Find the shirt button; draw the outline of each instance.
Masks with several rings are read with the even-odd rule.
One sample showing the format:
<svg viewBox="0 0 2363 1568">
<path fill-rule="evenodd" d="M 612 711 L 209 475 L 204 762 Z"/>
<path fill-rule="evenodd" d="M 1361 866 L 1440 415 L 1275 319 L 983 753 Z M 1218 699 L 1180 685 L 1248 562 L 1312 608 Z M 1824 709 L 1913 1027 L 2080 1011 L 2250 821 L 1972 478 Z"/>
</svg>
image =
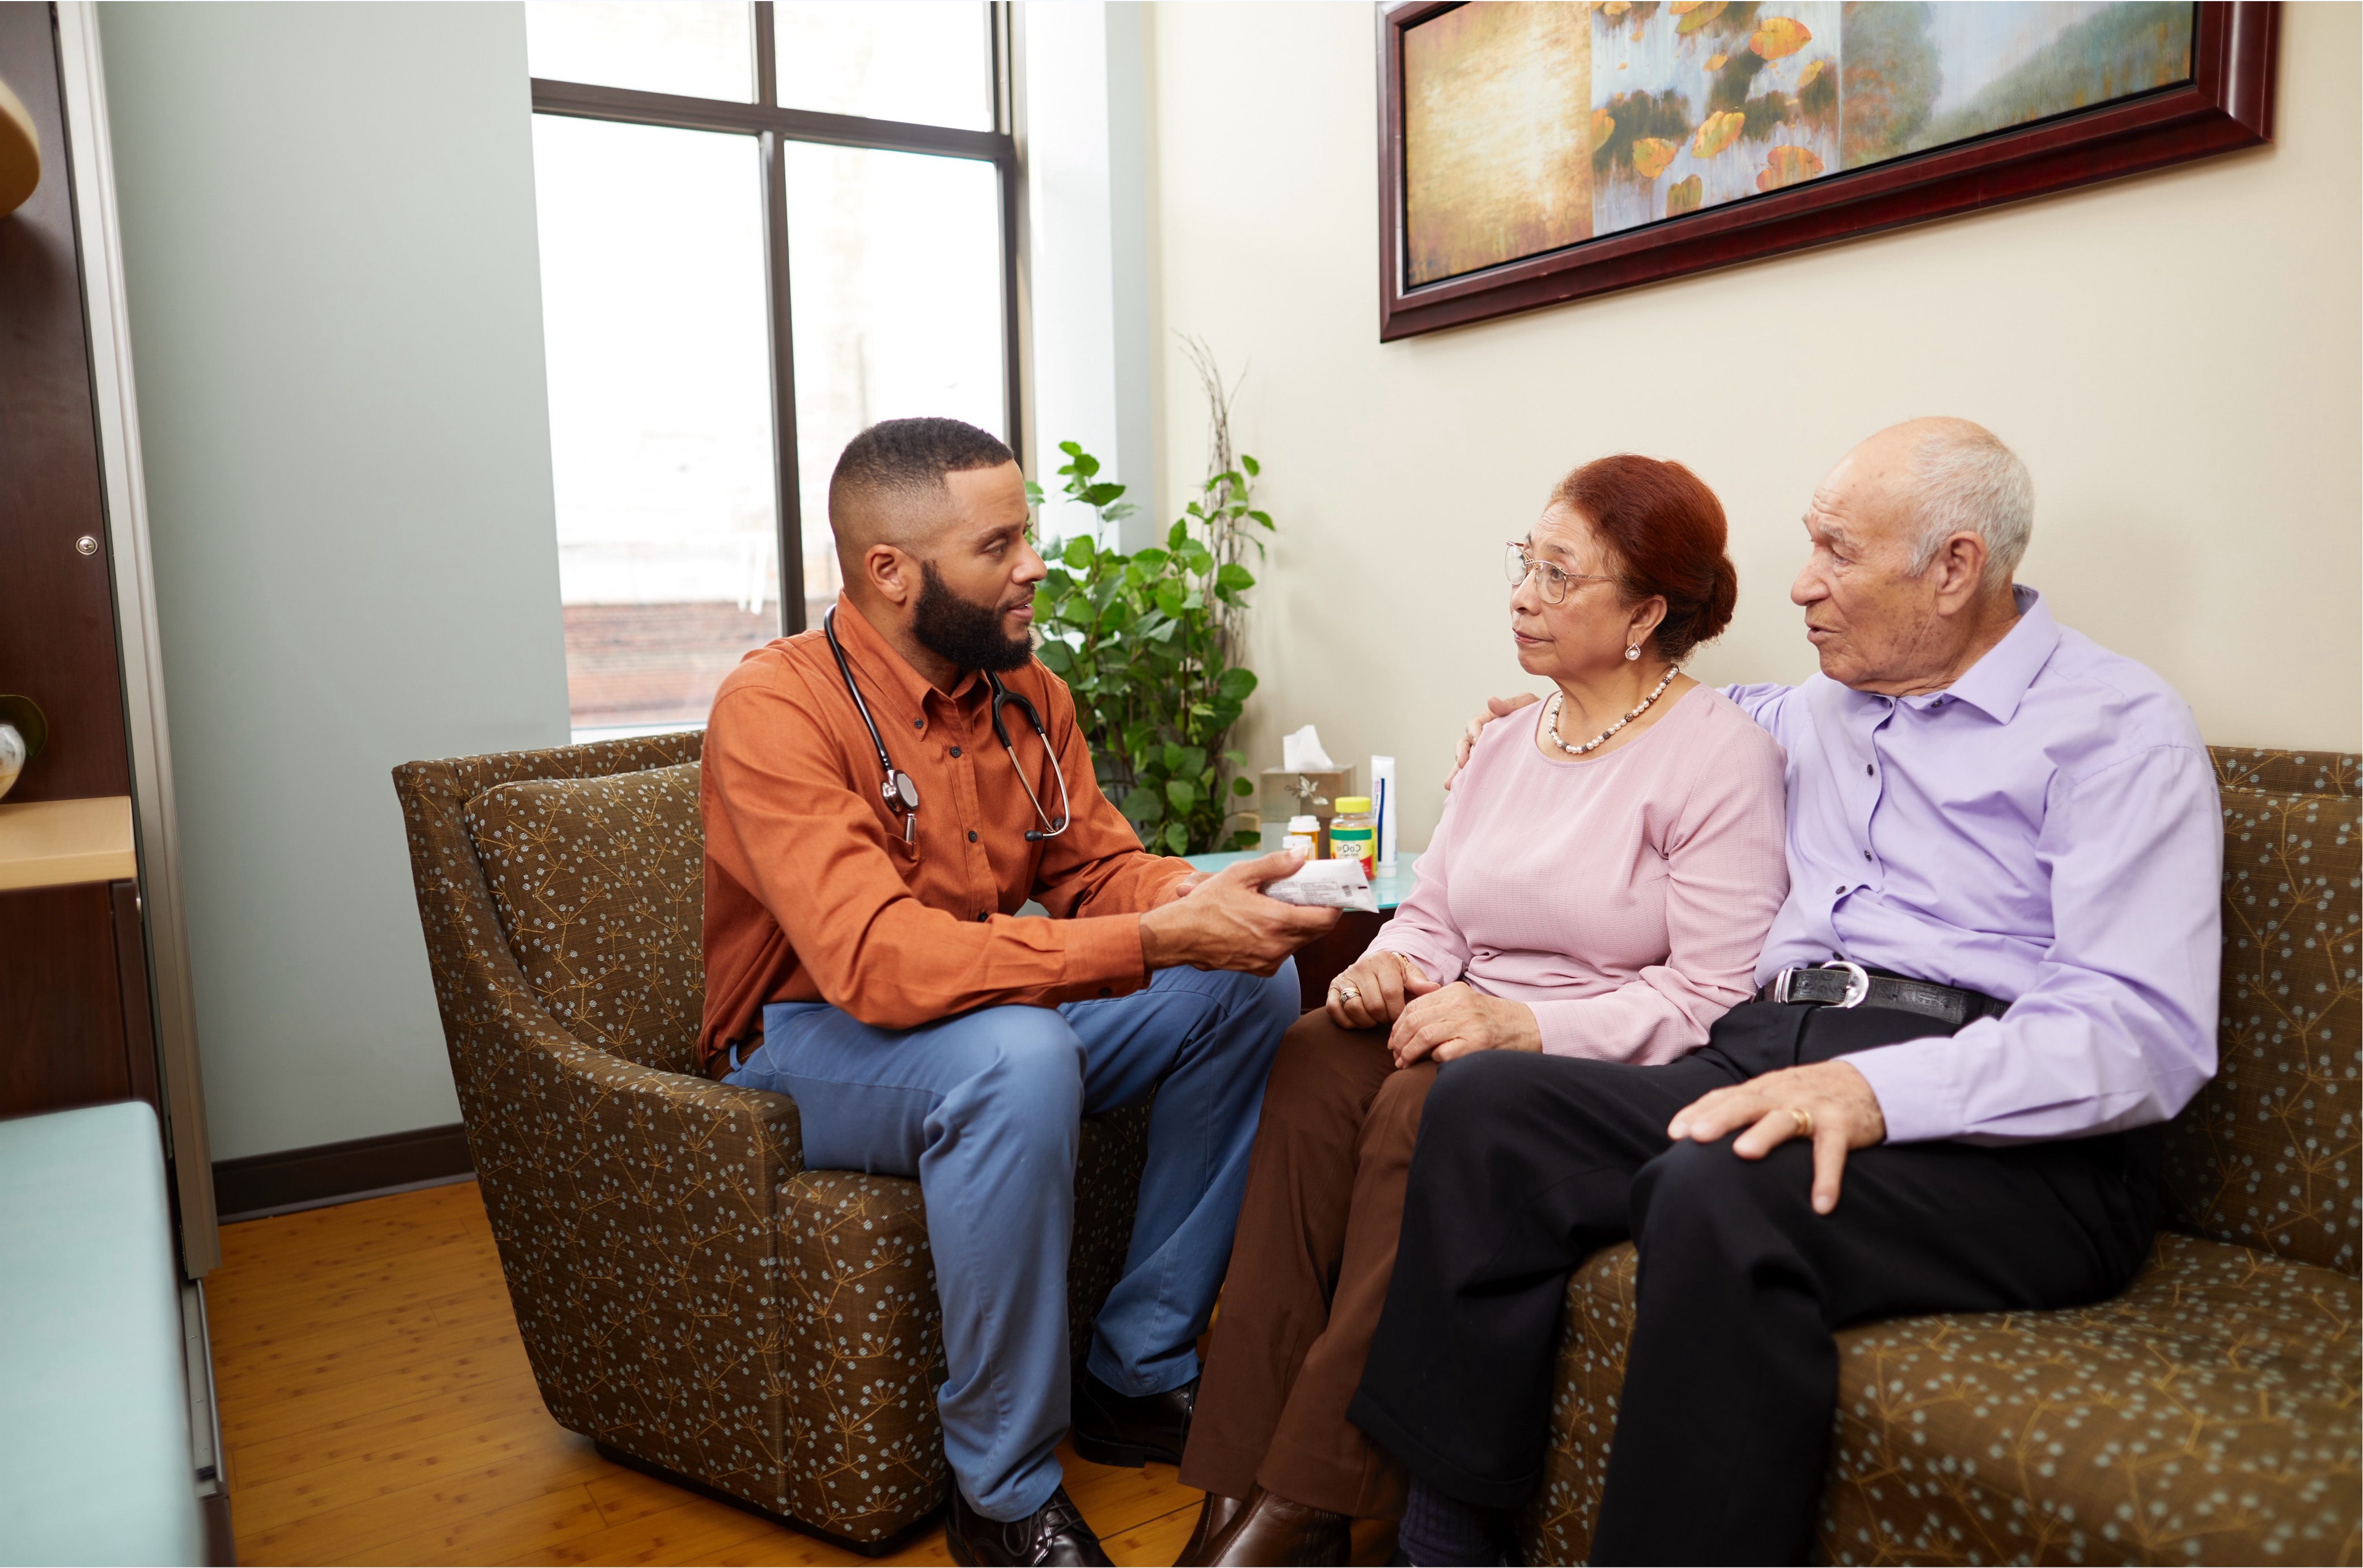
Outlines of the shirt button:
<svg viewBox="0 0 2363 1568">
<path fill-rule="evenodd" d="M 980 911 L 976 917 L 977 922 L 985 922 L 989 917 L 988 911 Z"/>
<path fill-rule="evenodd" d="M 1864 857 L 1867 862 L 1872 859 L 1871 852 L 1865 850 L 1863 853 Z M 973 834 L 971 838 L 973 838 Z"/>
<path fill-rule="evenodd" d="M 1866 764 L 1866 776 L 1875 776 L 1875 767 L 1871 765 Z"/>
<path fill-rule="evenodd" d="M 952 745 L 949 750 L 949 756 L 954 758 L 959 758 L 961 755 L 961 748 L 957 745 Z"/>
<path fill-rule="evenodd" d="M 924 729 L 924 719 L 915 719 L 913 722 L 915 729 Z"/>
<path fill-rule="evenodd" d="M 1847 889 L 1842 885 L 1834 889 L 1835 894 L 1838 896 L 1843 896 Z"/>
<path fill-rule="evenodd" d="M 1112 996 L 1112 989 L 1109 988 L 1101 988 L 1096 994 L 1101 998 L 1106 998 Z"/>
<path fill-rule="evenodd" d="M 979 835 L 974 830 L 970 830 L 967 834 L 969 842 L 973 843 L 977 842 Z"/>
</svg>

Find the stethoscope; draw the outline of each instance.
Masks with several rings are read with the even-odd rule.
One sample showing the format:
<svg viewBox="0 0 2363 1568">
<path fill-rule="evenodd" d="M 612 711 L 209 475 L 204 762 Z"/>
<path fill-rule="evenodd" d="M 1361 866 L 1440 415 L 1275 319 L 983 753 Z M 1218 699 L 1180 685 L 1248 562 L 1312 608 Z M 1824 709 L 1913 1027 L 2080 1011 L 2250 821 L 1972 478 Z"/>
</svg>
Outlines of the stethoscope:
<svg viewBox="0 0 2363 1568">
<path fill-rule="evenodd" d="M 1025 696 L 1009 691 L 997 674 L 986 673 L 992 694 L 990 714 L 993 732 L 1008 755 L 1020 783 L 1035 809 L 1041 827 L 1024 834 L 1027 843 L 1037 843 L 1064 834 L 1071 823 L 1071 802 L 1058 757 L 1037 709 Z M 915 780 L 895 767 L 850 670 L 849 664 L 834 630 L 834 606 L 824 616 L 824 631 L 846 688 L 872 742 L 882 771 L 881 798 L 903 818 L 904 844 L 914 845 L 919 797 Z M 1048 817 L 1018 760 L 1003 713 L 1004 705 L 1015 705 L 1039 736 L 1061 796 L 1061 812 L 1055 823 Z"/>
</svg>

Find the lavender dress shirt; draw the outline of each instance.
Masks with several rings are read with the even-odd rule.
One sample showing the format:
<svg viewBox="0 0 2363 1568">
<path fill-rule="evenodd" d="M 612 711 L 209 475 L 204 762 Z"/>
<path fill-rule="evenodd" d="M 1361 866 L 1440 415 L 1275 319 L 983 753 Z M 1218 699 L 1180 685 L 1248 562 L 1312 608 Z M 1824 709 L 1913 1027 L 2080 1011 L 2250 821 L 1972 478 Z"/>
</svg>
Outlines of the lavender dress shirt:
<svg viewBox="0 0 2363 1568">
<path fill-rule="evenodd" d="M 1855 691 L 1818 674 L 1801 686 L 1752 685 L 1726 689 L 1785 748 L 1791 888 L 1758 963 L 1759 986 L 1784 967 L 1842 958 L 1923 979 L 1978 990 L 2011 1002 L 2008 1012 L 1958 1032 L 1849 1055 L 1878 1095 L 1892 1143 L 1948 1138 L 1990 1143 L 2087 1135 L 2170 1119 L 2213 1074 L 2219 977 L 2222 834 L 2215 775 L 2187 704 L 2150 670 L 2057 624 L 2037 592 L 2018 587 L 2019 623 L 1947 692 L 1895 699 Z"/>
</svg>

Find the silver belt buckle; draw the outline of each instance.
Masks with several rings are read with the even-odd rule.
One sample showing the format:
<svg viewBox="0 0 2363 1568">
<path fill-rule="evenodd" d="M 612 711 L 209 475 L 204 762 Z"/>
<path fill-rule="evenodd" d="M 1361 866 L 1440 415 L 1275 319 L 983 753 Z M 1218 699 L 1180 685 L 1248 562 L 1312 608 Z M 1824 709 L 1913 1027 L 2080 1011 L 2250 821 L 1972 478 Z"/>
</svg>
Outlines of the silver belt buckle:
<svg viewBox="0 0 2363 1568">
<path fill-rule="evenodd" d="M 1870 990 L 1871 977 L 1863 966 L 1851 961 L 1837 960 L 1819 967 L 1844 970 L 1847 975 L 1847 985 L 1843 999 L 1835 1005 L 1843 1009 L 1852 1009 L 1860 1005 L 1868 997 Z"/>
<path fill-rule="evenodd" d="M 1845 971 L 1847 976 L 1847 985 L 1842 999 L 1830 1005 L 1847 1009 L 1858 1007 L 1868 998 L 1870 988 L 1870 976 L 1862 966 L 1849 961 L 1838 960 L 1827 964 L 1803 966 L 1804 970 L 1833 969 Z M 1792 977 L 1802 971 L 1799 966 L 1786 966 L 1777 974 L 1771 987 L 1773 1000 L 1781 1005 L 1792 1002 Z"/>
</svg>

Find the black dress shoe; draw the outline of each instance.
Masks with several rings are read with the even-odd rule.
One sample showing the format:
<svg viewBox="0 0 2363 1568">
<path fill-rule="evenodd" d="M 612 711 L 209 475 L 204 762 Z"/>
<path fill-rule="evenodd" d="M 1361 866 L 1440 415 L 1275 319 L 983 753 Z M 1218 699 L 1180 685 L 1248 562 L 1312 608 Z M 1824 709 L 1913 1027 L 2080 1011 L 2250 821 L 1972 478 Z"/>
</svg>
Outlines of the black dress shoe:
<svg viewBox="0 0 2363 1568">
<path fill-rule="evenodd" d="M 1111 1562 L 1095 1536 L 1061 1485 L 1033 1516 L 1005 1523 L 986 1518 L 970 1507 L 956 1481 L 951 1489 L 945 1528 L 947 1546 L 955 1561 L 971 1568 L 1046 1568 L 1049 1565 L 1099 1565 L 1104 1568 Z"/>
<path fill-rule="evenodd" d="M 1121 1395 L 1085 1369 L 1073 1393 L 1071 1439 L 1078 1454 L 1093 1463 L 1109 1466 L 1137 1468 L 1151 1461 L 1180 1464 L 1188 1434 L 1198 1383 L 1196 1378 L 1176 1389 L 1142 1397 Z"/>
</svg>

